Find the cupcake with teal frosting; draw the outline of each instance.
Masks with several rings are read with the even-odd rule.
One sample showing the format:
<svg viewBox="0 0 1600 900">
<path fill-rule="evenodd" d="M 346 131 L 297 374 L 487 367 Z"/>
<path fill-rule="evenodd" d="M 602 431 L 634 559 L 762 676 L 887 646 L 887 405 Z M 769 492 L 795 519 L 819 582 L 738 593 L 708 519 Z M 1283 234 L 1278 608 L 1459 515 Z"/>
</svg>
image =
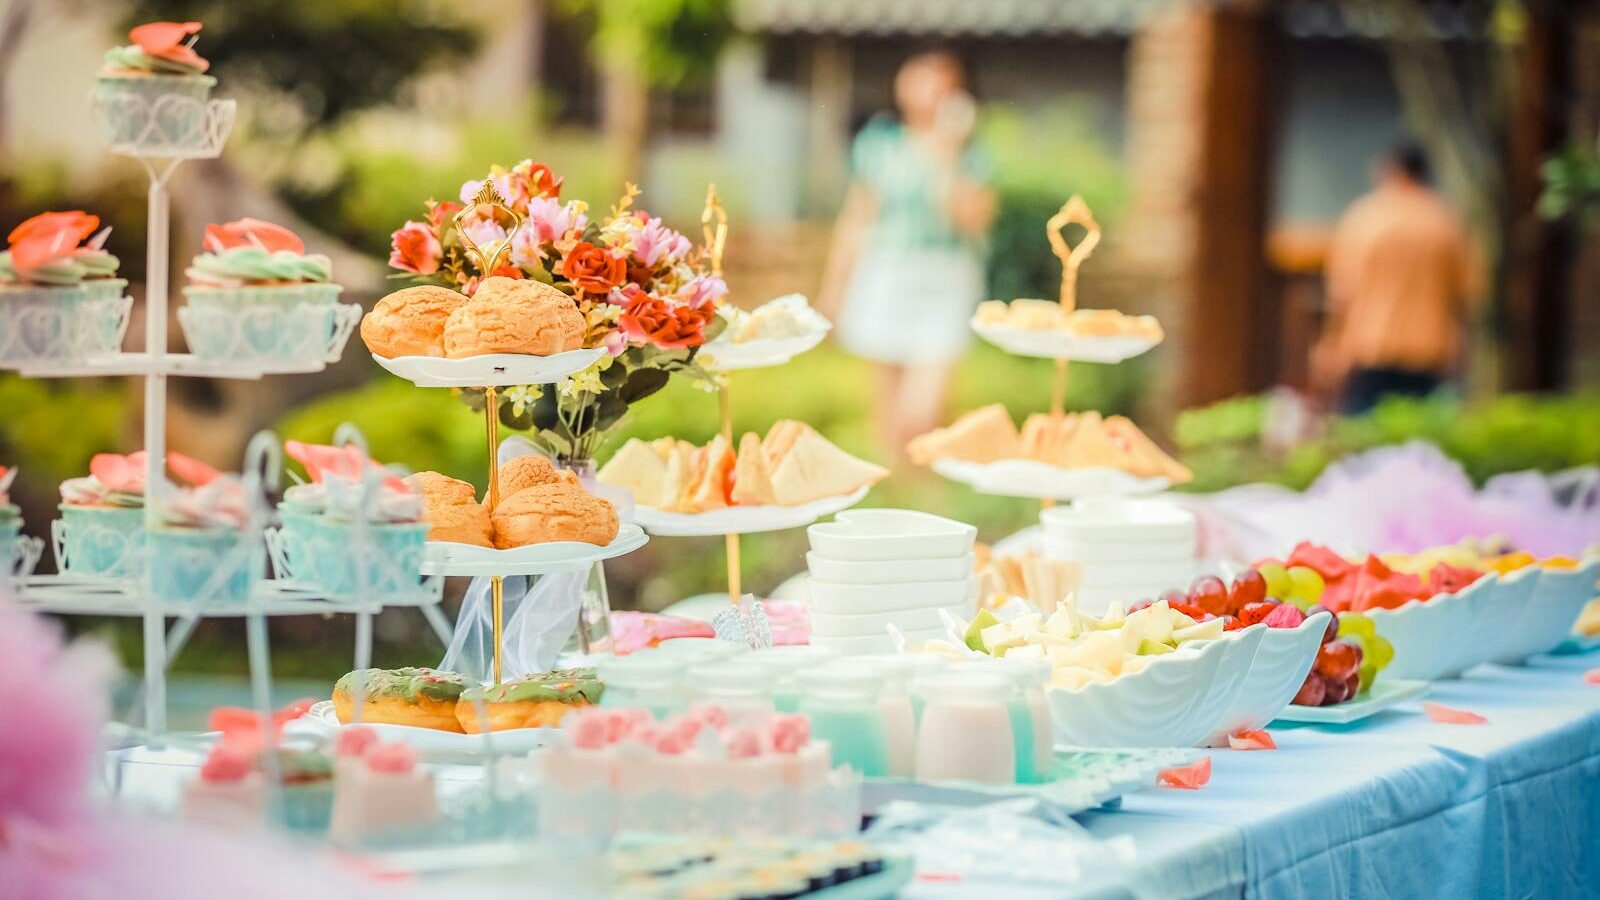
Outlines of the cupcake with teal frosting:
<svg viewBox="0 0 1600 900">
<path fill-rule="evenodd" d="M 111 229 L 100 227 L 100 218 L 79 210 L 41 213 L 19 224 L 8 236 L 8 249 L 0 253 L 0 364 L 43 360 L 70 361 L 119 349 L 132 301 L 123 296 L 127 281 L 116 277 L 119 260 L 103 248 Z"/>
<path fill-rule="evenodd" d="M 96 112 L 106 139 L 118 151 L 137 153 L 195 149 L 207 144 L 206 107 L 215 79 L 206 74 L 210 64 L 193 50 L 202 24 L 196 22 L 153 22 L 133 28 L 129 33 L 129 44 L 108 50 L 96 89 Z"/>
<path fill-rule="evenodd" d="M 304 243 L 292 231 L 269 222 L 248 218 L 206 228 L 203 252 L 187 267 L 186 307 L 178 313 L 192 351 L 204 358 L 290 362 L 322 359 L 333 333 L 341 288 L 331 281 L 331 262 L 326 255 L 306 253 Z"/>
</svg>

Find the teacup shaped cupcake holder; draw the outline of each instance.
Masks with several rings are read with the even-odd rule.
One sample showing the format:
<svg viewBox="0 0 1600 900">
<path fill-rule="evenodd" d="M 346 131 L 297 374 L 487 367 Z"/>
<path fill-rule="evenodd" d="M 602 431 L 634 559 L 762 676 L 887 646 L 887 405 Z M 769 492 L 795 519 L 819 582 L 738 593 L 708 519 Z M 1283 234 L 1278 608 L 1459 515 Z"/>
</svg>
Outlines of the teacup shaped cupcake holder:
<svg viewBox="0 0 1600 900">
<path fill-rule="evenodd" d="M 368 524 L 364 546 L 358 546 L 358 530 L 353 523 L 330 521 L 319 515 L 284 514 L 282 526 L 265 529 L 266 543 L 276 578 L 303 589 L 334 598 L 383 595 L 390 604 L 403 597 L 414 598 L 417 603 L 436 603 L 442 596 L 443 576 L 421 574 L 426 562 L 439 562 L 443 552 L 426 544 L 426 523 Z"/>
<path fill-rule="evenodd" d="M 823 837 L 854 835 L 859 829 L 862 804 L 862 778 L 847 766 L 831 770 L 821 784 L 807 791 L 784 785 L 758 794 L 721 784 L 706 790 L 668 789 L 628 792 L 608 786 L 573 787 L 550 780 L 541 782 L 537 792 L 540 836 L 602 843 L 621 831 L 695 835 Z"/>
<path fill-rule="evenodd" d="M 217 528 L 190 528 L 165 526 L 146 531 L 146 548 L 149 558 L 161 560 L 161 564 L 147 567 L 145 582 L 151 595 L 203 607 L 210 604 L 243 604 L 249 601 L 256 584 L 262 580 L 265 567 L 265 548 L 260 533 L 245 529 Z"/>
<path fill-rule="evenodd" d="M 20 535 L 22 522 L 19 518 L 5 523 L 0 523 L 0 585 L 11 583 L 31 575 L 42 554 L 43 541 L 38 538 Z"/>
<path fill-rule="evenodd" d="M 208 76 L 147 76 L 102 76 L 91 95 L 91 106 L 102 135 L 112 151 L 122 155 L 179 159 L 214 157 L 219 153 L 233 125 L 236 109 L 234 101 L 208 99 L 214 80 Z"/>
<path fill-rule="evenodd" d="M 71 363 L 119 351 L 128 326 L 133 299 L 122 294 L 127 282 L 122 279 L 106 279 L 72 286 L 41 286 L 0 290 L 0 368 L 15 367 L 24 363 L 49 362 Z"/>
<path fill-rule="evenodd" d="M 77 578 L 135 578 L 143 574 L 146 555 L 146 537 L 143 508 L 74 506 L 62 504 L 61 517 L 51 523 L 51 543 L 58 572 Z"/>
<path fill-rule="evenodd" d="M 338 361 L 363 312 L 358 305 L 327 302 L 282 302 L 275 300 L 229 304 L 199 302 L 192 295 L 189 304 L 177 311 L 179 322 L 191 350 L 197 358 L 205 360 L 230 360 L 287 365 L 319 365 Z"/>
</svg>

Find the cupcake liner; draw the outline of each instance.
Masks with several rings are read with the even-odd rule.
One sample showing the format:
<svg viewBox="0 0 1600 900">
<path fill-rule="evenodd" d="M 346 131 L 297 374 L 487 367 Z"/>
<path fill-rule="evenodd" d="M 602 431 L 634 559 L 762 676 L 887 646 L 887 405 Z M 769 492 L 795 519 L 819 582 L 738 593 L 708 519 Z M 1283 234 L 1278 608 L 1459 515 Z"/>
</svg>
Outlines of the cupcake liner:
<svg viewBox="0 0 1600 900">
<path fill-rule="evenodd" d="M 0 289 L 0 365 L 42 361 L 71 362 L 118 351 L 128 326 L 132 303 L 123 293 L 127 283 L 124 279 L 97 279 L 70 286 L 8 285 Z"/>
<path fill-rule="evenodd" d="M 179 322 L 191 351 L 201 359 L 283 363 L 311 363 L 325 361 L 332 352 L 335 335 L 348 333 L 348 320 L 359 317 L 359 306 L 330 303 L 246 302 L 234 308 L 207 300 L 197 304 L 191 295 L 190 304 L 178 310 Z"/>
<path fill-rule="evenodd" d="M 143 573 L 146 544 L 143 508 L 73 506 L 64 504 L 59 507 L 61 514 L 56 535 L 58 568 L 69 574 L 112 577 L 133 577 Z"/>
<path fill-rule="evenodd" d="M 228 529 L 191 529 L 166 527 L 148 531 L 145 544 L 151 558 L 160 559 L 162 564 L 149 567 L 146 580 L 150 592 L 159 599 L 198 603 L 242 603 L 248 600 L 255 583 L 261 578 L 264 560 L 258 534 Z"/>
<path fill-rule="evenodd" d="M 191 285 L 183 289 L 188 307 L 234 313 L 245 312 L 260 305 L 291 306 L 303 304 L 334 305 L 343 289 L 340 285 L 329 282 L 305 282 L 288 284 L 243 285 L 236 287 L 223 287 Z"/>
<path fill-rule="evenodd" d="M 101 75 L 94 91 L 94 110 L 103 138 L 116 150 L 144 155 L 159 155 L 164 151 L 201 149 L 208 144 L 207 104 L 215 78 L 202 75 L 130 75 Z"/>
<path fill-rule="evenodd" d="M 422 581 L 421 570 L 428 528 L 424 522 L 388 524 L 372 523 L 367 526 L 367 546 L 359 553 L 355 547 L 356 529 L 352 523 L 331 521 L 321 516 L 280 510 L 283 523 L 279 531 L 280 546 L 291 577 L 335 596 L 353 594 L 360 585 L 370 594 L 416 591 Z M 357 557 L 366 561 L 358 566 Z"/>
</svg>

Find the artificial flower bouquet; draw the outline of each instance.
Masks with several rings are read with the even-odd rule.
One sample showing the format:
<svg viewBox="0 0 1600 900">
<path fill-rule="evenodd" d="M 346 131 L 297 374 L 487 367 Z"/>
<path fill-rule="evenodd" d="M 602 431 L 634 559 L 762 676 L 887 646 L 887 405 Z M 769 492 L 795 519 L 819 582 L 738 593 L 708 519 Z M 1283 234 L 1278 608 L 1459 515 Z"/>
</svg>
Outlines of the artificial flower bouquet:
<svg viewBox="0 0 1600 900">
<path fill-rule="evenodd" d="M 591 461 L 609 430 L 621 420 L 631 405 L 661 390 L 675 372 L 709 385 L 714 376 L 697 362 L 698 350 L 727 326 L 717 307 L 728 291 L 724 280 L 710 272 L 706 249 L 633 204 L 640 191 L 632 184 L 606 215 L 592 218 L 586 201 L 561 199 L 562 180 L 543 164 L 525 160 L 508 170 L 495 166 L 485 179 L 465 182 L 458 201 L 428 201 L 424 217 L 407 222 L 392 235 L 391 266 L 419 282 L 443 285 L 471 296 L 485 276 L 540 280 L 570 295 L 585 319 L 584 347 L 602 347 L 608 352 L 591 366 L 554 385 L 511 387 L 498 394 L 499 417 L 509 428 L 532 429 L 535 442 L 550 455 L 569 463 Z M 507 221 L 486 212 L 477 200 L 487 181 L 522 222 L 508 233 Z M 463 390 L 465 400 L 481 410 L 483 393 Z M 473 249 L 488 250 L 490 271 L 483 272 Z"/>
</svg>

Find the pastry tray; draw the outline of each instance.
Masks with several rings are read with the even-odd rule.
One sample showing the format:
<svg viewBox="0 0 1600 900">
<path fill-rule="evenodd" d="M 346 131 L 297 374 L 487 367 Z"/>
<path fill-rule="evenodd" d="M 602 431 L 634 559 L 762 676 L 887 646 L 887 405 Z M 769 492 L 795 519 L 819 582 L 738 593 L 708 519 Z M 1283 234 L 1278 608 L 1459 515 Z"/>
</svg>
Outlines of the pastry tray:
<svg viewBox="0 0 1600 900">
<path fill-rule="evenodd" d="M 991 343 L 1012 354 L 1031 357 L 1111 364 L 1121 362 L 1147 352 L 1159 343 L 1146 337 L 1115 335 L 1095 337 L 1080 336 L 1058 330 L 1030 329 L 984 324 L 973 321 L 971 327 L 973 331 Z"/>
<path fill-rule="evenodd" d="M 664 511 L 649 507 L 636 507 L 635 520 L 652 535 L 681 537 L 768 532 L 803 527 L 824 516 L 831 515 L 854 506 L 866 496 L 871 487 L 862 487 L 849 494 L 831 497 L 796 506 L 765 505 L 761 506 L 731 507 L 699 513 L 681 513 Z"/>
<path fill-rule="evenodd" d="M 622 524 L 616 539 L 604 546 L 572 541 L 541 543 L 503 550 L 463 543 L 431 541 L 426 544 L 432 552 L 422 565 L 423 575 L 468 576 L 488 576 L 537 575 L 585 570 L 595 562 L 631 553 L 648 542 L 649 536 L 636 524 Z"/>
<path fill-rule="evenodd" d="M 489 387 L 552 383 L 583 370 L 599 359 L 606 352 L 602 347 L 569 351 L 548 356 L 520 354 L 489 354 L 460 359 L 425 356 L 408 356 L 388 358 L 373 354 L 372 358 L 384 369 L 421 387 L 452 387 L 456 388 Z"/>
<path fill-rule="evenodd" d="M 1109 467 L 1064 468 L 1031 459 L 1006 459 L 987 464 L 952 458 L 942 458 L 932 464 L 933 471 L 948 479 L 968 485 L 980 493 L 1024 498 L 1064 500 L 1098 496 L 1151 494 L 1161 492 L 1171 485 L 1170 479 L 1162 477 L 1140 477 Z"/>
</svg>

